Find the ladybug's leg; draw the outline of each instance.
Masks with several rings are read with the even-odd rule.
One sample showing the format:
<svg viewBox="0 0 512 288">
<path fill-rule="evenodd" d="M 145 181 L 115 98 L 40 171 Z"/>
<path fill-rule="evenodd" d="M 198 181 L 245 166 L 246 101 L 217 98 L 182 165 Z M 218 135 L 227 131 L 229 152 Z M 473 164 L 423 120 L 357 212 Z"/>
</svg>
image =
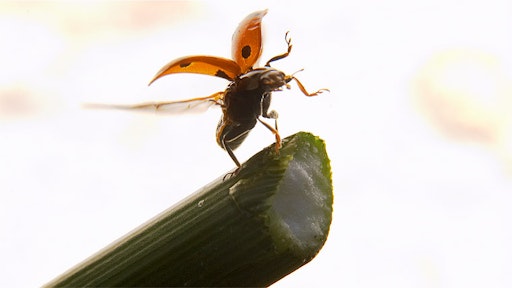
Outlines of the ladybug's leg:
<svg viewBox="0 0 512 288">
<path fill-rule="evenodd" d="M 275 125 L 274 125 L 276 132 L 278 129 L 277 121 L 278 115 L 277 111 L 273 110 L 270 111 L 264 114 L 262 114 L 263 117 L 271 119 L 274 119 L 275 123 Z"/>
<path fill-rule="evenodd" d="M 306 90 L 304 86 L 295 76 L 291 75 L 287 75 L 285 78 L 285 82 L 287 83 L 291 81 L 291 80 L 295 80 L 299 88 L 304 95 L 307 96 L 311 97 L 312 96 L 316 96 L 324 92 L 330 92 L 330 90 L 328 89 L 323 88 L 311 93 Z"/>
<path fill-rule="evenodd" d="M 290 54 L 292 47 L 291 40 L 292 39 L 288 37 L 289 31 L 287 31 L 285 35 L 285 40 L 287 44 L 288 47 L 286 52 L 282 54 L 275 56 L 268 61 L 267 62 L 265 65 L 265 67 L 270 67 L 270 63 L 284 58 L 288 56 Z"/>
<path fill-rule="evenodd" d="M 223 147 L 227 152 L 231 158 L 235 163 L 238 168 L 242 167 L 241 166 L 240 162 L 239 162 L 234 154 L 233 150 L 230 147 L 226 142 L 224 138 L 222 141 Z"/>
<path fill-rule="evenodd" d="M 263 95 L 263 98 L 261 104 L 261 115 L 266 118 L 275 120 L 275 130 L 278 130 L 277 121 L 278 115 L 277 111 L 273 110 L 269 111 L 268 110 L 270 106 L 271 100 L 271 93 L 267 93 Z"/>
<path fill-rule="evenodd" d="M 223 134 L 220 140 L 221 149 L 222 148 L 227 152 L 230 157 L 235 163 L 238 168 L 242 167 L 241 166 L 240 162 L 238 160 L 235 155 L 233 151 L 233 149 L 236 149 L 236 147 L 232 148 L 232 144 L 229 142 L 233 139 L 230 137 L 228 137 L 228 134 Z M 247 136 L 245 135 L 246 136 L 242 138 L 244 138 Z"/>
<path fill-rule="evenodd" d="M 281 148 L 281 138 L 277 129 L 277 120 L 276 123 L 276 128 L 274 128 L 269 124 L 263 121 L 259 118 L 258 117 L 258 121 L 261 123 L 275 135 L 276 143 L 275 148 L 277 153 L 278 153 L 280 148 Z"/>
<path fill-rule="evenodd" d="M 255 125 L 256 121 L 247 125 L 240 125 L 231 123 L 227 125 L 223 125 L 222 119 L 218 127 L 219 131 L 218 132 L 218 144 L 227 152 L 230 157 L 235 163 L 237 167 L 234 172 L 231 172 L 224 176 L 223 180 L 231 177 L 237 174 L 241 170 L 241 165 L 234 153 L 233 150 L 237 148 L 245 139 L 252 128 Z"/>
<path fill-rule="evenodd" d="M 231 158 L 235 163 L 237 167 L 241 167 L 240 163 L 237 159 L 233 151 L 241 145 L 241 144 L 246 138 L 251 129 L 255 126 L 256 120 L 247 124 L 243 125 L 237 123 L 229 122 L 223 122 L 222 119 L 219 123 L 217 130 L 217 141 L 220 146 L 228 153 Z"/>
</svg>

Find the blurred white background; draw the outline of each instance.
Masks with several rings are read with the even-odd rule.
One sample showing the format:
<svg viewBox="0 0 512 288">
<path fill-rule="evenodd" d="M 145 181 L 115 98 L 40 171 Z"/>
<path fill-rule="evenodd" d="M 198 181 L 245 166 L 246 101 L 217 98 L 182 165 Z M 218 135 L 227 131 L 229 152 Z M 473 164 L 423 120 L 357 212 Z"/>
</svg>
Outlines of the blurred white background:
<svg viewBox="0 0 512 288">
<path fill-rule="evenodd" d="M 176 57 L 198 54 L 230 57 L 231 36 L 238 23 L 252 11 L 270 8 L 264 20 L 265 40 L 262 62 L 285 51 L 284 33 L 289 30 L 294 46 L 291 56 L 272 65 L 290 74 L 305 67 L 297 76 L 309 90 L 328 87 L 331 93 L 312 98 L 304 97 L 295 85 L 292 90 L 275 93 L 273 107 L 280 113 L 280 131 L 284 137 L 299 131 L 309 131 L 325 139 L 332 162 L 335 196 L 334 217 L 328 242 L 313 261 L 273 286 L 285 287 L 512 287 L 512 114 L 512 1 L 467 1 L 366 1 L 268 1 L 156 2 L 144 1 L 22 2 L 0 2 L 0 266 L 2 287 L 39 287 L 235 166 L 231 160 L 215 143 L 214 133 L 220 112 L 217 108 L 200 115 L 166 116 L 118 111 L 82 109 L 82 103 L 129 103 L 205 96 L 224 89 L 227 82 L 219 78 L 184 74 L 168 76 L 147 87 L 148 80 L 165 64 Z M 259 124 L 236 153 L 241 162 L 273 142 L 272 134 Z"/>
</svg>

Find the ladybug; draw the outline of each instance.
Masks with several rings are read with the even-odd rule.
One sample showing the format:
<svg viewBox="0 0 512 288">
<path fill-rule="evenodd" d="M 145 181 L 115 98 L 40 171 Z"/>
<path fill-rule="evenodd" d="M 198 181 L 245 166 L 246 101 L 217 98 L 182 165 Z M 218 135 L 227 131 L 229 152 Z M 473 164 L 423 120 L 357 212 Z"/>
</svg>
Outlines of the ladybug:
<svg viewBox="0 0 512 288">
<path fill-rule="evenodd" d="M 175 109 L 192 109 L 199 106 L 210 105 L 216 105 L 222 108 L 222 116 L 217 126 L 216 139 L 219 146 L 227 152 L 238 168 L 242 166 L 233 151 L 241 145 L 253 127 L 259 122 L 273 133 L 276 141 L 275 148 L 277 152 L 281 146 L 281 139 L 277 127 L 277 121 L 278 115 L 276 111 L 268 111 L 271 101 L 271 95 L 273 91 L 280 91 L 285 87 L 290 90 L 289 82 L 295 80 L 301 92 L 307 96 L 315 96 L 329 89 L 321 89 L 310 94 L 295 76 L 286 74 L 270 66 L 272 62 L 285 58 L 290 54 L 292 47 L 291 40 L 286 32 L 285 39 L 287 46 L 287 51 L 268 60 L 263 67 L 253 67 L 260 57 L 262 50 L 262 39 L 261 26 L 262 18 L 266 15 L 267 9 L 249 14 L 238 26 L 232 38 L 232 59 L 210 56 L 186 56 L 173 60 L 159 70 L 149 84 L 166 75 L 177 73 L 191 73 L 204 74 L 223 78 L 230 81 L 225 91 L 218 92 L 209 96 L 177 101 L 153 103 L 147 103 L 129 106 L 106 105 L 112 108 L 133 109 L 143 109 L 152 108 L 158 110 Z M 273 126 L 263 121 L 261 117 L 275 120 L 275 125 Z"/>
</svg>

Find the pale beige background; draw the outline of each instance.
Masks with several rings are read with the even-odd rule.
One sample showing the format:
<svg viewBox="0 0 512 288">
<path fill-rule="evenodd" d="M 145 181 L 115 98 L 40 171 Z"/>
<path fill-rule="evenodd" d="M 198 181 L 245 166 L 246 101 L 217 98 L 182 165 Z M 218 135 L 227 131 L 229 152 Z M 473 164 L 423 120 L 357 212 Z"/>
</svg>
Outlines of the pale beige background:
<svg viewBox="0 0 512 288">
<path fill-rule="evenodd" d="M 108 2 L 0 2 L 0 266 L 2 287 L 38 287 L 233 167 L 231 159 L 215 144 L 214 131 L 221 111 L 214 109 L 203 114 L 170 117 L 117 111 L 84 111 L 82 102 L 125 103 L 204 96 L 223 89 L 227 83 L 223 79 L 193 75 L 172 75 L 159 80 L 149 89 L 146 85 L 157 70 L 171 59 L 190 54 L 206 54 L 230 57 L 230 38 L 239 21 L 252 11 L 266 8 L 264 60 L 285 50 L 284 33 L 289 29 L 295 47 L 290 57 L 273 65 L 289 73 L 305 68 L 298 76 L 308 89 L 330 88 L 332 93 L 313 98 L 303 97 L 297 88 L 275 94 L 273 106 L 280 114 L 280 129 L 284 137 L 304 129 L 325 138 L 332 162 L 335 191 L 335 211 L 330 238 L 315 260 L 273 286 L 288 287 L 512 287 L 512 252 L 512 153 L 511 93 L 512 9 L 510 1 L 314 1 Z M 236 154 L 242 162 L 273 141 L 273 137 L 265 128 L 257 126 Z"/>
</svg>

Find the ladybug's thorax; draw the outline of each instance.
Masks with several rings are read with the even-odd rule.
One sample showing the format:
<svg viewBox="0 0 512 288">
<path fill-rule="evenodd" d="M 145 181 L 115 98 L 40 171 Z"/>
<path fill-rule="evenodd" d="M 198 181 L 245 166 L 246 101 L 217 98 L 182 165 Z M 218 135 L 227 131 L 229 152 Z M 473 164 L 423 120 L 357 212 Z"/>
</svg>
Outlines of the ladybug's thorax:
<svg viewBox="0 0 512 288">
<path fill-rule="evenodd" d="M 268 67 L 254 69 L 241 75 L 231 82 L 225 92 L 223 103 L 224 118 L 228 119 L 233 123 L 238 123 L 235 125 L 246 125 L 243 127 L 254 127 L 259 116 L 267 117 L 267 113 L 271 100 L 271 94 L 273 91 L 280 90 L 283 86 L 287 85 L 287 78 L 284 73 L 275 69 Z"/>
<path fill-rule="evenodd" d="M 282 72 L 273 68 L 267 67 L 262 68 L 258 68 L 250 71 L 242 75 L 237 79 L 239 87 L 242 87 L 247 90 L 254 90 L 258 89 L 265 92 L 269 92 L 277 90 L 280 90 L 283 86 L 287 84 L 286 75 Z"/>
</svg>

